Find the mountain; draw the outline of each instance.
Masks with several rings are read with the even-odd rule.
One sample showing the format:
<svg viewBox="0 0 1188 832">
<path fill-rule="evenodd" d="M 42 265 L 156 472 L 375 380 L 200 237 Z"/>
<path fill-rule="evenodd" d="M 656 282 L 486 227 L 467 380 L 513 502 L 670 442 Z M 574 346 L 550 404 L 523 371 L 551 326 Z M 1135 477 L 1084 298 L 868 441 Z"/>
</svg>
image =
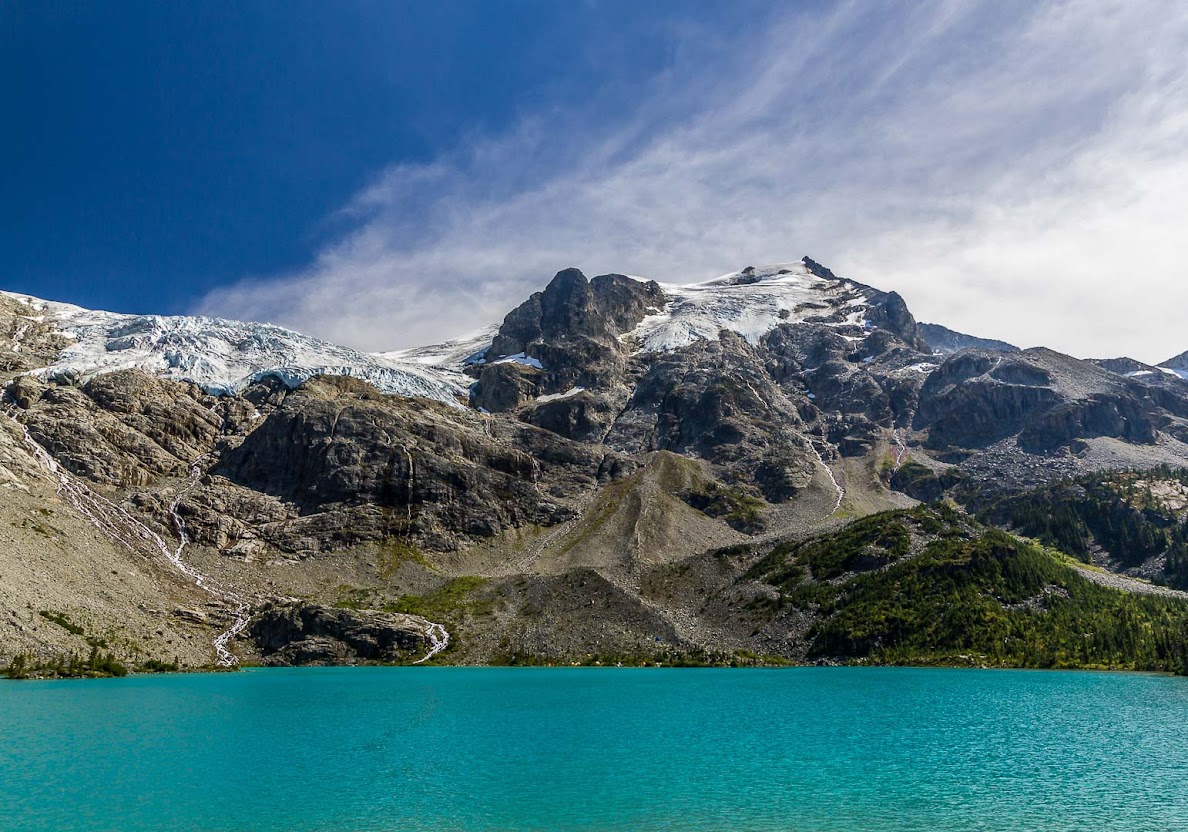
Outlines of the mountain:
<svg viewBox="0 0 1188 832">
<path fill-rule="evenodd" d="M 1019 348 L 1004 341 L 976 337 L 955 331 L 938 324 L 922 323 L 919 326 L 920 333 L 930 349 L 936 354 L 947 355 L 964 350 L 973 349 L 1002 352 L 1018 352 Z"/>
<path fill-rule="evenodd" d="M 1188 351 L 1158 365 L 1158 368 L 1166 371 L 1170 371 L 1180 378 L 1184 379 L 1188 379 Z"/>
<path fill-rule="evenodd" d="M 6 380 L 0 484 L 21 497 L 3 508 L 7 546 L 0 558 L 0 654 L 23 653 L 22 668 L 53 667 L 54 655 L 103 643 L 127 664 L 346 663 L 442 656 L 451 661 L 735 661 L 758 654 L 792 661 L 893 660 L 920 652 L 836 652 L 833 641 L 805 642 L 840 610 L 839 600 L 786 613 L 808 627 L 798 642 L 773 640 L 745 605 L 770 593 L 752 572 L 771 552 L 843 534 L 854 519 L 947 498 L 974 511 L 1098 472 L 1157 469 L 1153 482 L 1188 464 L 1188 383 L 1166 373 L 1125 373 L 1041 348 L 1007 352 L 976 347 L 938 356 L 901 296 L 840 277 L 808 258 L 680 285 L 565 269 L 485 332 L 423 348 L 365 355 L 277 327 L 213 319 L 115 315 L 14 295 L 0 296 L 0 352 Z M 1174 582 L 1174 574 L 1151 568 L 1106 589 L 1119 595 L 1157 590 L 1134 576 Z M 977 515 L 1019 534 L 1019 516 Z M 1059 568 L 1091 579 L 1092 568 L 1073 559 Z M 1124 558 L 1101 559 L 1100 567 L 1125 572 Z M 1010 652 L 995 662 L 1037 662 Z M 1094 655 L 1084 663 L 1126 664 Z M 1169 588 L 1162 604 L 1184 602 Z"/>
<path fill-rule="evenodd" d="M 1134 377 L 1153 376 L 1160 372 L 1160 369 L 1128 357 L 1120 357 L 1109 359 L 1088 359 L 1093 363 L 1102 368 L 1127 377 Z M 1162 370 L 1170 375 L 1176 376 L 1168 371 Z"/>
</svg>

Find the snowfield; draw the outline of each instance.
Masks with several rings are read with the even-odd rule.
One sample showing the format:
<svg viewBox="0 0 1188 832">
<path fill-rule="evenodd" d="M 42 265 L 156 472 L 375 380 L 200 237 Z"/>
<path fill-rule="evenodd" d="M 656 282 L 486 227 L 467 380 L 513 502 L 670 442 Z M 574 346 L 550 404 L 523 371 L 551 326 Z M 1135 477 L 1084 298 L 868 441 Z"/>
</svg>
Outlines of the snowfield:
<svg viewBox="0 0 1188 832">
<path fill-rule="evenodd" d="M 686 285 L 659 284 L 670 301 L 664 309 L 646 317 L 626 338 L 633 338 L 641 353 L 672 351 L 700 340 L 716 340 L 721 330 L 734 331 L 753 344 L 780 324 L 813 321 L 836 327 L 844 337 L 858 341 L 867 327 L 866 314 L 874 290 L 844 279 L 826 279 L 813 274 L 803 262 L 792 262 L 745 269 L 704 282 Z"/>
</svg>

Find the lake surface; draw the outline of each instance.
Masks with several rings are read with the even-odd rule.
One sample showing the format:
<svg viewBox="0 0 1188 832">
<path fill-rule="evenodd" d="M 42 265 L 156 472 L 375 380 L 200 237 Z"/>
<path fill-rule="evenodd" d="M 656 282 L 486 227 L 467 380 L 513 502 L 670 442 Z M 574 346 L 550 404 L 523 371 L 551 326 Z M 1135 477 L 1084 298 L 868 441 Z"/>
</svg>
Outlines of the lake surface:
<svg viewBox="0 0 1188 832">
<path fill-rule="evenodd" d="M 806 669 L 768 670 L 362 668 L 249 670 L 234 674 L 139 677 L 118 680 L 0 683 L 0 829 L 16 830 L 610 830 L 1188 830 L 1188 679 L 1126 674 L 900 669 Z"/>
</svg>

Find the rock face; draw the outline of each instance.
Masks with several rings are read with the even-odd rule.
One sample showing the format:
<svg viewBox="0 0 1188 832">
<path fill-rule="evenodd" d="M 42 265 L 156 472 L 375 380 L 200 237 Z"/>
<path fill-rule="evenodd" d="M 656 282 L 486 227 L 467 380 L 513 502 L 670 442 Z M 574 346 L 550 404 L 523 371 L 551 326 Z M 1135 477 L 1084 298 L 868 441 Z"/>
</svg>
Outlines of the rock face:
<svg viewBox="0 0 1188 832">
<path fill-rule="evenodd" d="M 1188 405 L 1188 388 L 1166 389 L 1123 378 L 1086 361 L 1077 360 L 1046 349 L 1038 348 L 1011 354 L 964 352 L 953 356 L 929 376 L 921 391 L 914 427 L 929 431 L 925 446 L 942 451 L 984 447 L 1014 436 L 1024 452 L 1041 454 L 1067 448 L 1079 440 L 1107 437 L 1138 445 L 1154 445 L 1160 431 L 1179 438 L 1184 435 Z"/>
<path fill-rule="evenodd" d="M 761 352 L 729 332 L 716 342 L 700 342 L 674 352 L 655 356 L 644 374 L 636 381 L 631 399 L 605 438 L 608 445 L 630 454 L 665 451 L 701 458 L 722 466 L 726 480 L 757 484 L 773 502 L 789 499 L 809 478 L 811 452 L 802 436 L 805 426 L 794 400 L 804 394 L 789 395 L 766 373 Z"/>
<path fill-rule="evenodd" d="M 266 664 L 279 665 L 351 664 L 372 662 L 407 663 L 424 656 L 430 646 L 426 633 L 432 623 L 418 616 L 363 610 L 333 609 L 307 603 L 273 603 L 263 606 L 251 619 L 248 629 Z"/>
<path fill-rule="evenodd" d="M 324 518 L 348 511 L 353 519 L 353 541 L 414 534 L 430 548 L 450 549 L 457 535 L 487 537 L 528 524 L 549 526 L 573 516 L 553 495 L 568 495 L 594 485 L 602 456 L 577 443 L 519 424 L 508 425 L 510 436 L 491 427 L 489 418 L 429 401 L 383 396 L 368 384 L 353 379 L 326 377 L 313 380 L 287 396 L 282 404 L 238 446 L 226 451 L 216 472 L 234 485 L 274 497 L 294 509 L 296 518 Z"/>
<path fill-rule="evenodd" d="M 56 332 L 51 324 L 42 319 L 38 309 L 19 297 L 0 293 L 0 378 L 5 382 L 20 373 L 46 366 L 54 361 L 69 343 L 69 339 Z"/>
<path fill-rule="evenodd" d="M 80 386 L 46 383 L 29 376 L 21 376 L 8 389 L 33 437 L 71 471 L 101 484 L 126 488 L 145 485 L 158 477 L 184 473 L 191 462 L 209 452 L 223 433 L 226 404 L 203 394 L 195 386 L 159 379 L 140 371 L 122 371 L 99 376 Z"/>
<path fill-rule="evenodd" d="M 503 412 L 537 396 L 562 394 L 575 388 L 600 389 L 611 387 L 624 371 L 625 352 L 618 337 L 634 328 L 650 310 L 657 311 L 667 302 L 656 282 L 643 283 L 620 275 L 601 275 L 590 281 L 577 269 L 567 269 L 557 274 L 543 292 L 537 293 L 508 314 L 481 363 L 475 365 L 479 382 L 473 392 L 473 404 L 493 412 Z"/>
<path fill-rule="evenodd" d="M 1120 357 L 1109 359 L 1089 359 L 1093 364 L 1114 373 L 1129 377 L 1144 377 L 1149 376 L 1153 377 L 1160 372 L 1159 368 L 1149 365 L 1128 357 Z M 1154 377 L 1146 380 L 1155 381 Z"/>
<path fill-rule="evenodd" d="M 1184 352 L 1160 364 L 1159 367 L 1165 369 L 1170 370 L 1181 378 L 1188 378 L 1188 352 Z"/>
</svg>

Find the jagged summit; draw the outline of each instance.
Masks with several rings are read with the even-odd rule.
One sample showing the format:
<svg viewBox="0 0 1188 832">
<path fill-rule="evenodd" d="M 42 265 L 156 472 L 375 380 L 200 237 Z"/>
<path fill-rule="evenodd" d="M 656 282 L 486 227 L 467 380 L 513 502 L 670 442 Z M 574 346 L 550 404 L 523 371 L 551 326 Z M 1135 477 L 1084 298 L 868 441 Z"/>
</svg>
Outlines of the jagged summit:
<svg viewBox="0 0 1188 832">
<path fill-rule="evenodd" d="M 753 344 L 780 325 L 802 322 L 825 325 L 850 342 L 859 342 L 877 328 L 890 329 L 917 346 L 918 334 L 901 298 L 837 276 L 807 256 L 800 261 L 757 266 L 690 284 L 667 284 L 621 275 L 601 275 L 589 281 L 576 267 L 560 271 L 545 288 L 508 315 L 503 325 L 431 346 L 368 354 L 274 325 L 198 316 L 133 315 L 94 310 L 14 293 L 1 293 L 6 313 L 13 321 L 10 365 L 39 377 L 84 380 L 116 370 L 140 369 L 167 379 L 191 381 L 215 395 L 233 394 L 268 376 L 292 387 L 315 375 L 353 376 L 368 381 L 385 393 L 434 399 L 453 404 L 466 399 L 470 382 L 462 373 L 465 366 L 504 362 L 541 370 L 559 358 L 536 354 L 547 344 L 584 338 L 606 350 L 617 351 L 622 341 L 639 353 L 671 352 L 700 340 L 716 340 L 723 331 L 734 332 Z"/>
<path fill-rule="evenodd" d="M 801 261 L 811 272 L 819 277 L 826 279 L 837 279 L 833 272 L 829 269 L 818 263 L 807 255 L 802 257 Z"/>
<path fill-rule="evenodd" d="M 749 285 L 766 281 L 782 279 L 793 274 L 816 274 L 803 260 L 794 262 L 770 264 L 761 266 L 748 266 L 741 270 L 728 273 L 712 279 L 688 285 L 693 286 L 736 285 Z M 831 272 L 827 275 L 817 275 L 831 279 L 836 279 Z"/>
<path fill-rule="evenodd" d="M 1149 365 L 1132 358 L 1124 356 L 1110 359 L 1088 359 L 1090 363 L 1094 364 L 1111 372 L 1131 378 L 1138 378 L 1150 381 L 1173 380 L 1183 378 L 1180 374 L 1165 366 L 1157 366 Z"/>
<path fill-rule="evenodd" d="M 698 340 L 715 340 L 723 330 L 734 332 L 753 344 L 781 324 L 814 323 L 834 328 L 840 336 L 851 342 L 860 341 L 876 327 L 900 329 L 906 321 L 906 307 L 896 293 L 885 293 L 856 282 L 836 277 L 833 273 L 806 257 L 802 261 L 747 268 L 703 282 L 682 285 L 658 284 L 668 303 L 646 318 L 629 334 L 638 344 L 641 352 L 664 352 L 686 346 Z M 901 332 L 914 342 L 915 332 Z"/>
</svg>

